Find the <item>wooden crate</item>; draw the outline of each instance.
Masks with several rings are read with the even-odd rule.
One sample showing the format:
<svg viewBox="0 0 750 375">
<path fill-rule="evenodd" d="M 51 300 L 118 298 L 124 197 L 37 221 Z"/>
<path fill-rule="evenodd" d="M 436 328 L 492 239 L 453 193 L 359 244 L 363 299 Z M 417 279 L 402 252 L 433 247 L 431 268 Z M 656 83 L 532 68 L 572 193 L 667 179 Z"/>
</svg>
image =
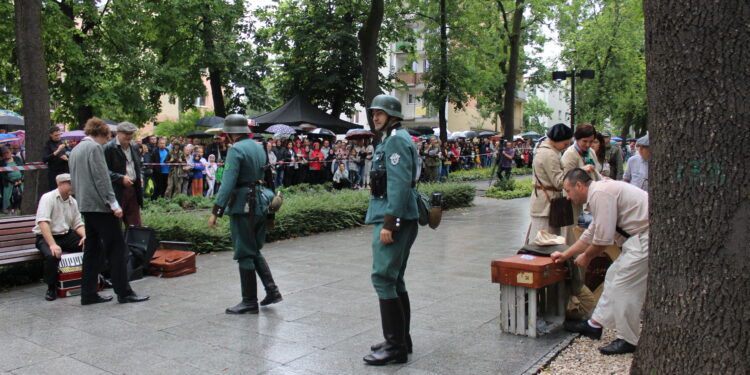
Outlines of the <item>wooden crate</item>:
<svg viewBox="0 0 750 375">
<path fill-rule="evenodd" d="M 502 332 L 510 333 L 532 337 L 537 337 L 537 319 L 542 318 L 548 325 L 548 331 L 555 330 L 561 326 L 565 318 L 565 303 L 567 299 L 564 281 L 540 288 L 530 288 L 518 286 L 499 284 L 500 290 L 500 327 Z"/>
</svg>

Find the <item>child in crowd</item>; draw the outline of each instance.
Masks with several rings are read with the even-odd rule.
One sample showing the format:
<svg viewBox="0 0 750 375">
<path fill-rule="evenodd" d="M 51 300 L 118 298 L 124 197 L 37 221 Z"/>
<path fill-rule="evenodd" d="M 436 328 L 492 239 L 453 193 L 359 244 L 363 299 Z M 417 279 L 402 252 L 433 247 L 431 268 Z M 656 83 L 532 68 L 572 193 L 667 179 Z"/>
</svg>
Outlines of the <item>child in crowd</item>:
<svg viewBox="0 0 750 375">
<path fill-rule="evenodd" d="M 205 178 L 207 183 L 208 189 L 205 196 L 208 197 L 212 197 L 215 192 L 214 188 L 216 183 L 216 174 L 218 167 L 217 163 L 215 161 L 215 154 L 209 155 L 205 170 Z"/>
<path fill-rule="evenodd" d="M 191 196 L 203 196 L 203 186 L 205 166 L 207 162 L 202 156 L 203 154 L 203 147 L 196 147 L 194 154 L 193 152 L 192 187 Z"/>
</svg>

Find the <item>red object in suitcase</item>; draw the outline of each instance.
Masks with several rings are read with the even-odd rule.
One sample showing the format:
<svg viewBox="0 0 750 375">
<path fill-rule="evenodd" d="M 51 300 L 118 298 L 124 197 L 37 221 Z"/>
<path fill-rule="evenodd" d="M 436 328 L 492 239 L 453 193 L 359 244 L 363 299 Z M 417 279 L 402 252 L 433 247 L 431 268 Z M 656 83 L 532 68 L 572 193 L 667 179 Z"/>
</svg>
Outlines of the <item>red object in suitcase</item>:
<svg viewBox="0 0 750 375">
<path fill-rule="evenodd" d="M 190 274 L 196 272 L 196 254 L 190 251 L 162 249 L 155 252 L 150 262 L 149 273 L 152 275 L 167 278 L 180 276 Z"/>
</svg>

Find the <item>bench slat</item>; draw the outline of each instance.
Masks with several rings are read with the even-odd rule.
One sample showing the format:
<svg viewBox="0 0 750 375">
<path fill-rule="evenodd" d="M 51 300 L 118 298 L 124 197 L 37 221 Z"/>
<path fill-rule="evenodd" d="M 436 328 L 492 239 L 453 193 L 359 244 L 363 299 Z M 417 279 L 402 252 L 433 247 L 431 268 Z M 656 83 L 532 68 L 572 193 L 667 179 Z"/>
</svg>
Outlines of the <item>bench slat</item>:
<svg viewBox="0 0 750 375">
<path fill-rule="evenodd" d="M 4 249 L 15 246 L 22 245 L 34 245 L 34 247 L 36 242 L 35 238 L 27 238 L 25 239 L 10 240 L 6 241 L 4 240 L 0 241 L 0 252 L 4 252 L 3 249 Z"/>
<path fill-rule="evenodd" d="M 35 215 L 24 215 L 22 216 L 12 216 L 0 219 L 0 224 L 5 223 L 9 223 L 21 221 L 35 220 Z"/>
<path fill-rule="evenodd" d="M 0 219 L 0 265 L 12 264 L 25 262 L 33 260 L 42 259 L 42 255 L 35 247 L 35 243 L 36 235 L 31 231 L 35 224 L 35 215 L 27 215 L 25 216 L 15 216 Z"/>
<path fill-rule="evenodd" d="M 30 233 L 34 233 L 30 231 L 34 228 L 30 226 L 28 227 L 16 228 L 12 229 L 8 229 L 0 230 L 0 236 L 3 236 L 11 234 Z"/>
<path fill-rule="evenodd" d="M 0 248 L 0 259 L 6 258 L 6 254 L 12 254 L 17 251 L 29 250 L 30 251 L 37 251 L 39 250 L 34 247 L 36 246 L 24 245 L 17 245 L 15 246 Z"/>
<path fill-rule="evenodd" d="M 36 235 L 32 232 L 25 232 L 23 233 L 4 235 L 0 237 L 0 241 L 5 241 L 30 238 L 36 239 Z"/>
<path fill-rule="evenodd" d="M 35 253 L 29 253 L 21 254 L 17 257 L 5 259 L 0 258 L 0 265 L 14 264 L 19 263 L 36 260 L 42 259 L 41 255 L 38 251 Z"/>
</svg>

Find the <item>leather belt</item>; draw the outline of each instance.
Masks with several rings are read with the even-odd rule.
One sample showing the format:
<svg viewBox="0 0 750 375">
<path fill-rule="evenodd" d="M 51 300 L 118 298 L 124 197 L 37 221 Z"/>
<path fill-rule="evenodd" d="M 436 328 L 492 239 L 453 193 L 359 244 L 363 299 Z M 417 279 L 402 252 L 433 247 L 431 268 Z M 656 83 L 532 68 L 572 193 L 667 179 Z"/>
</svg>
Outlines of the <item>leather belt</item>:
<svg viewBox="0 0 750 375">
<path fill-rule="evenodd" d="M 561 192 L 562 190 L 550 187 L 543 186 L 539 185 L 534 185 L 534 188 L 537 190 L 543 190 L 557 192 Z"/>
</svg>

